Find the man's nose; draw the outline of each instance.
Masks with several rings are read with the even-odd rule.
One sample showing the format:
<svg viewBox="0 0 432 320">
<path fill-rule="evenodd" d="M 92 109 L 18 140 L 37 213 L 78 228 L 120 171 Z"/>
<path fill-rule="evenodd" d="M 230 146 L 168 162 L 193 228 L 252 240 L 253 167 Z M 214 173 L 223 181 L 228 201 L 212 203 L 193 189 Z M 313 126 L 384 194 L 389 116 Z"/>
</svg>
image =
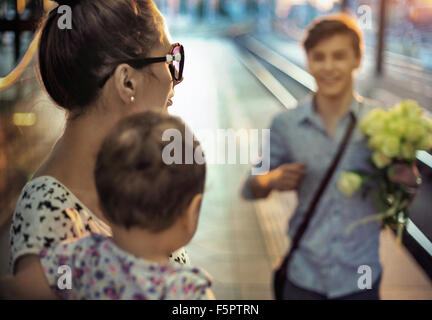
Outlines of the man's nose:
<svg viewBox="0 0 432 320">
<path fill-rule="evenodd" d="M 334 62 L 332 58 L 326 58 L 324 62 L 324 65 L 323 66 L 325 70 L 332 70 L 334 67 Z"/>
</svg>

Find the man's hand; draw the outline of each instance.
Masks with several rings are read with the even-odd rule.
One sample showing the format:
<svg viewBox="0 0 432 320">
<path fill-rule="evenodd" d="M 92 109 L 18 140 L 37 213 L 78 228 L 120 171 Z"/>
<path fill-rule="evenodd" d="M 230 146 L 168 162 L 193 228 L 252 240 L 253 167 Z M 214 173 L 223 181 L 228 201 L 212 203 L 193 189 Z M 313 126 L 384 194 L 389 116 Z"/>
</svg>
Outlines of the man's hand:
<svg viewBox="0 0 432 320">
<path fill-rule="evenodd" d="M 306 173 L 306 164 L 302 163 L 292 163 L 288 164 L 284 164 L 273 170 L 269 172 L 269 187 L 276 190 L 283 191 L 293 190 L 297 189 L 300 183 L 304 177 Z"/>
<path fill-rule="evenodd" d="M 414 163 L 411 167 L 404 163 L 395 163 L 392 167 L 389 177 L 390 181 L 404 185 L 406 192 L 411 194 L 411 202 L 414 200 L 418 193 L 418 190 L 421 182 L 421 178 L 418 169 Z"/>
<path fill-rule="evenodd" d="M 250 188 L 253 194 L 257 198 L 266 198 L 273 189 L 280 191 L 296 190 L 306 173 L 306 164 L 302 163 L 290 163 L 288 164 L 284 164 L 266 174 L 262 175 L 253 176 L 250 181 Z"/>
</svg>

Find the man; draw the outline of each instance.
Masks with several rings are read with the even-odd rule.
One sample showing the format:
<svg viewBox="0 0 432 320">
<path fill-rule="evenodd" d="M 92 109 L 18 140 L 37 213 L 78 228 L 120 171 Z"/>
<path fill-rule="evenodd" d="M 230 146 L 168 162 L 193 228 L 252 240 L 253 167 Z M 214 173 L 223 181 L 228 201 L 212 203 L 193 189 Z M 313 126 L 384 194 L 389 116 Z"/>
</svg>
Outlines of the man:
<svg viewBox="0 0 432 320">
<path fill-rule="evenodd" d="M 362 38 L 361 33 L 353 21 L 346 15 L 326 16 L 313 23 L 307 32 L 303 45 L 306 52 L 308 70 L 315 79 L 318 89 L 316 94 L 302 102 L 296 109 L 284 111 L 276 116 L 271 124 L 270 149 L 270 171 L 263 175 L 249 175 L 243 189 L 243 196 L 250 199 L 264 198 L 273 190 L 284 191 L 297 189 L 299 205 L 290 222 L 288 234 L 292 238 L 303 220 L 308 207 L 336 153 L 348 127 L 351 111 L 359 121 L 373 107 L 354 92 L 354 73 L 360 65 L 362 56 Z M 377 222 L 362 224 L 350 232 L 346 232 L 348 226 L 366 216 L 377 213 L 370 196 L 364 198 L 360 191 L 351 197 L 344 196 L 337 188 L 337 182 L 342 171 L 361 170 L 371 172 L 372 168 L 369 163 L 370 152 L 361 131 L 356 127 L 347 146 L 343 157 L 319 202 L 314 215 L 302 239 L 289 264 L 284 291 L 284 299 L 379 299 L 379 287 L 382 269 L 378 255 L 380 227 Z M 372 286 L 368 289 L 361 289 L 358 284 L 359 278 L 363 275 L 358 273 L 359 268 L 369 271 Z M 399 181 L 413 182 L 412 171 L 408 175 L 405 171 Z"/>
</svg>

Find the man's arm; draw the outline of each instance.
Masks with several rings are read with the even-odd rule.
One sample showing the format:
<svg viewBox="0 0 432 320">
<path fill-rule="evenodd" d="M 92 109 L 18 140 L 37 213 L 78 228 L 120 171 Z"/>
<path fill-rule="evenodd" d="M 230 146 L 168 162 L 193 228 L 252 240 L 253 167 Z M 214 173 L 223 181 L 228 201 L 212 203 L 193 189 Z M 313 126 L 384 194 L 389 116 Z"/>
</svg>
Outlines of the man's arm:
<svg viewBox="0 0 432 320">
<path fill-rule="evenodd" d="M 287 124 L 280 115 L 276 115 L 273 119 L 270 129 L 270 138 L 269 145 L 265 146 L 269 149 L 269 159 L 266 160 L 270 163 L 270 172 L 260 175 L 254 175 L 250 174 L 243 189 L 243 193 L 246 198 L 266 198 L 272 190 L 276 190 L 283 191 L 296 189 L 301 180 L 305 174 L 306 168 L 304 164 L 294 162 L 287 143 Z"/>
<path fill-rule="evenodd" d="M 27 255 L 20 259 L 20 266 L 15 275 L 13 276 L 7 276 L 1 279 L 0 280 L 0 298 L 5 299 L 59 299 L 50 288 L 48 282 L 45 277 L 38 255 L 30 254 L 32 255 Z"/>
<path fill-rule="evenodd" d="M 272 190 L 285 191 L 292 190 L 296 189 L 306 173 L 306 165 L 302 163 L 292 163 L 290 164 L 282 164 L 277 168 L 267 173 L 268 174 L 253 176 L 249 181 L 249 186 L 251 191 L 256 198 L 263 198 L 267 197 Z"/>
</svg>

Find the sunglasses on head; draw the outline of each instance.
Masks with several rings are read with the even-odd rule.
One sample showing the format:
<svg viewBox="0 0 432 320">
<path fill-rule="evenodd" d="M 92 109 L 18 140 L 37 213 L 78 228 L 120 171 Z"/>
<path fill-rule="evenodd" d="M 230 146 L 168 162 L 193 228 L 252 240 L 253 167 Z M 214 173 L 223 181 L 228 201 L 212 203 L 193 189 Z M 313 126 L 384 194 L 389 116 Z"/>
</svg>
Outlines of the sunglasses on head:
<svg viewBox="0 0 432 320">
<path fill-rule="evenodd" d="M 125 63 L 137 69 L 141 68 L 147 65 L 154 63 L 164 62 L 168 64 L 172 79 L 176 84 L 180 83 L 183 79 L 183 72 L 185 56 L 184 55 L 184 48 L 180 43 L 176 43 L 171 46 L 169 53 L 164 57 L 139 58 L 127 60 L 119 63 Z M 108 80 L 114 73 L 116 66 L 108 75 L 103 78 L 99 84 L 99 87 L 102 88 Z"/>
</svg>

